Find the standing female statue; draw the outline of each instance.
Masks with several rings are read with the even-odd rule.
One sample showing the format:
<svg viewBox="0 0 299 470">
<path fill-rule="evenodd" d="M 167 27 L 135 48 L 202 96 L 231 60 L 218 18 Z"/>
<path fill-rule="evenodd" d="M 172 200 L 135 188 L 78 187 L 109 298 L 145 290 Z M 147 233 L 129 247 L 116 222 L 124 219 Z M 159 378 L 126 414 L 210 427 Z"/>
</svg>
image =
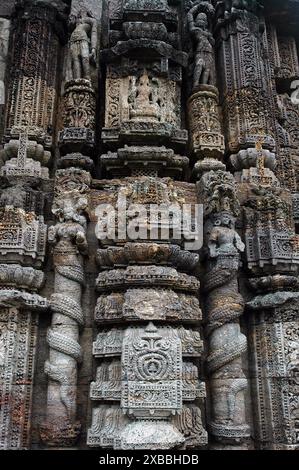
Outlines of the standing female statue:
<svg viewBox="0 0 299 470">
<path fill-rule="evenodd" d="M 214 13 L 214 9 L 210 3 L 206 2 L 202 2 L 197 4 L 191 8 L 187 15 L 189 30 L 195 44 L 193 78 L 193 89 L 202 84 L 205 85 L 215 85 L 215 67 L 214 46 L 215 42 L 212 34 L 209 29 L 208 13 Z"/>
<path fill-rule="evenodd" d="M 70 79 L 80 79 L 82 78 L 90 80 L 91 77 L 90 72 L 90 64 L 92 60 L 95 64 L 96 58 L 97 36 L 97 23 L 95 19 L 91 17 L 91 13 L 80 11 L 78 15 L 75 19 L 75 28 L 70 38 L 69 45 L 69 61 L 67 74 Z"/>
</svg>

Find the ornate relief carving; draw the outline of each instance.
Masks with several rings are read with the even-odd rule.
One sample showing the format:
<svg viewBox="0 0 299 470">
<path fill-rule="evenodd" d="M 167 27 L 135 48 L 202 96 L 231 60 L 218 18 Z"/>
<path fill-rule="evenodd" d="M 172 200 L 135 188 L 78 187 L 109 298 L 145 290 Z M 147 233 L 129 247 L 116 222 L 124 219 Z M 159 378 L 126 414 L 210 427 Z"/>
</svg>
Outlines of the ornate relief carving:
<svg viewBox="0 0 299 470">
<path fill-rule="evenodd" d="M 122 364 L 124 377 L 126 377 L 123 381 L 122 400 L 121 405 L 123 409 L 138 418 L 143 417 L 167 417 L 174 411 L 179 411 L 182 405 L 182 392 L 181 345 L 178 337 L 176 340 L 171 331 L 167 336 L 167 330 L 162 333 L 150 322 L 147 327 L 143 330 L 130 329 L 126 330 L 123 340 Z"/>
<path fill-rule="evenodd" d="M 213 87 L 201 86 L 189 99 L 188 106 L 189 122 L 190 128 L 192 149 L 197 157 L 216 158 L 221 158 L 224 151 L 224 137 L 222 134 L 218 106 L 218 93 L 217 89 Z"/>
<path fill-rule="evenodd" d="M 144 69 L 138 70 L 136 75 L 129 74 L 128 76 L 121 78 L 114 78 L 111 69 L 107 69 L 111 71 L 106 81 L 106 90 L 107 102 L 105 120 L 105 127 L 102 134 L 103 139 L 108 142 L 116 139 L 119 133 L 125 136 L 145 135 L 148 139 L 152 139 L 154 144 L 153 137 L 157 135 L 164 135 L 167 139 L 171 138 L 178 139 L 179 135 L 174 135 L 180 131 L 182 142 L 186 140 L 186 135 L 185 131 L 181 131 L 180 86 L 176 81 L 157 76 L 148 70 Z M 129 136 L 125 139 L 129 140 Z"/>
<path fill-rule="evenodd" d="M 1 402 L 0 415 L 0 448 L 13 450 L 22 449 L 28 449 L 30 444 L 31 408 L 31 386 L 33 378 L 35 359 L 35 345 L 37 334 L 37 318 L 32 314 L 27 311 L 21 312 L 16 308 L 4 308 L 0 307 L 0 398 Z"/>
<path fill-rule="evenodd" d="M 57 170 L 56 175 L 55 197 L 52 210 L 58 221 L 56 225 L 51 227 L 49 231 L 49 241 L 54 243 L 55 291 L 51 298 L 51 308 L 53 312 L 51 328 L 48 330 L 47 339 L 50 349 L 50 358 L 45 364 L 45 371 L 49 377 L 47 409 L 46 419 L 41 428 L 41 439 L 50 446 L 73 446 L 77 439 L 80 431 L 80 424 L 76 418 L 77 362 L 81 361 L 81 348 L 78 342 L 79 329 L 84 323 L 84 318 L 81 303 L 82 288 L 84 284 L 83 255 L 86 254 L 87 247 L 86 234 L 86 218 L 83 212 L 87 206 L 86 192 L 90 181 L 90 174 L 80 169 L 73 169 L 66 170 Z"/>
<path fill-rule="evenodd" d="M 42 216 L 37 217 L 33 212 L 29 213 L 20 208 L 17 208 L 7 205 L 4 207 L 0 208 L 0 215 L 1 219 L 0 226 L 0 259 L 10 260 L 16 262 L 22 262 L 31 258 L 33 263 L 36 261 L 40 262 L 44 260 L 46 245 L 46 239 L 47 229 Z"/>
<path fill-rule="evenodd" d="M 256 316 L 252 331 L 250 346 L 251 359 L 257 375 L 253 383 L 258 404 L 255 410 L 255 435 L 263 449 L 283 450 L 298 448 L 298 395 L 296 378 L 298 367 L 298 326 L 296 322 L 292 322 L 289 314 L 295 304 L 289 302 L 284 306 L 272 310 L 270 303 L 268 312 L 263 310 Z M 273 405 L 269 411 L 266 404 L 270 400 Z"/>
<path fill-rule="evenodd" d="M 241 355 L 247 350 L 247 339 L 240 331 L 239 318 L 243 313 L 244 301 L 238 290 L 237 278 L 240 261 L 240 253 L 244 251 L 245 246 L 235 229 L 235 217 L 239 212 L 239 203 L 236 196 L 236 186 L 232 176 L 228 173 L 220 171 L 216 172 L 212 171 L 203 175 L 199 183 L 200 199 L 206 204 L 205 241 L 207 253 L 206 270 L 204 278 L 204 290 L 206 294 L 205 311 L 207 316 L 206 335 L 208 339 L 209 349 L 208 355 L 206 360 L 208 373 L 210 377 L 210 415 L 208 423 L 208 428 L 214 440 L 219 444 L 230 444 L 238 446 L 248 439 L 250 434 L 249 428 L 246 422 L 244 392 L 247 387 L 247 381 L 242 369 Z"/>
<path fill-rule="evenodd" d="M 103 295 L 99 297 L 95 311 L 95 318 L 98 323 L 120 320 L 128 321 L 145 320 L 159 320 L 176 321 L 180 320 L 189 321 L 198 321 L 201 317 L 201 312 L 198 301 L 196 297 L 175 292 L 171 290 L 155 289 L 128 289 L 125 294 L 119 293 L 113 293 L 109 295 Z"/>
</svg>

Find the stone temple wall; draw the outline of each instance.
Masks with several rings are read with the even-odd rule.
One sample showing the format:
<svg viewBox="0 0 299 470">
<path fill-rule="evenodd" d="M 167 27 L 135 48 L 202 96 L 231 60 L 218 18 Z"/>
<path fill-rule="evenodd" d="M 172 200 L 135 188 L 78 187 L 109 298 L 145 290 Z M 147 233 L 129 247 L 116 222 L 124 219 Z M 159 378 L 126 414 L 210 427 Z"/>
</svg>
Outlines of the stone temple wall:
<svg viewBox="0 0 299 470">
<path fill-rule="evenodd" d="M 299 449 L 299 328 L 298 324 L 299 206 L 298 172 L 299 152 L 299 73 L 298 44 L 299 0 L 54 0 L 1 1 L 0 9 L 0 449 L 232 449 Z"/>
</svg>

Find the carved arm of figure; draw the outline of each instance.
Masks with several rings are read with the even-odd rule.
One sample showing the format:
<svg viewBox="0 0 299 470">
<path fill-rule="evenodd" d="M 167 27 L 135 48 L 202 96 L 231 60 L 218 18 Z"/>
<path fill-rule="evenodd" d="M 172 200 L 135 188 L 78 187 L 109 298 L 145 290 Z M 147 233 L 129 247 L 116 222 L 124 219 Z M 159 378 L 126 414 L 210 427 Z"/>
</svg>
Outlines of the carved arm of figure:
<svg viewBox="0 0 299 470">
<path fill-rule="evenodd" d="M 197 5 L 193 7 L 189 10 L 189 11 L 187 15 L 187 21 L 190 33 L 193 33 L 195 29 L 196 30 L 194 18 L 194 13 L 197 8 L 198 10 L 198 5 Z"/>
<path fill-rule="evenodd" d="M 203 29 L 195 25 L 195 16 L 199 13 L 201 9 L 201 5 L 199 4 L 194 5 L 189 11 L 187 15 L 187 20 L 189 28 L 190 33 L 193 34 L 199 31 Z"/>
<path fill-rule="evenodd" d="M 50 226 L 48 230 L 48 239 L 49 243 L 56 243 L 57 239 L 57 227 L 53 225 L 54 226 Z"/>
<path fill-rule="evenodd" d="M 76 235 L 76 244 L 80 253 L 85 256 L 88 252 L 88 245 L 87 241 L 86 236 L 82 229 L 79 229 Z"/>
<path fill-rule="evenodd" d="M 208 246 L 208 250 L 210 258 L 214 258 L 218 257 L 219 253 L 218 252 L 218 229 L 216 228 L 214 228 L 211 233 L 209 237 Z"/>
<path fill-rule="evenodd" d="M 235 241 L 235 247 L 239 250 L 237 251 L 244 252 L 245 248 L 245 244 L 243 243 L 241 238 L 237 232 L 235 232 L 235 238 L 234 243 Z"/>
<path fill-rule="evenodd" d="M 91 31 L 90 35 L 91 39 L 91 53 L 90 57 L 93 62 L 96 63 L 97 47 L 98 36 L 97 25 L 97 21 L 93 18 L 87 18 L 85 22 L 91 26 Z"/>
</svg>

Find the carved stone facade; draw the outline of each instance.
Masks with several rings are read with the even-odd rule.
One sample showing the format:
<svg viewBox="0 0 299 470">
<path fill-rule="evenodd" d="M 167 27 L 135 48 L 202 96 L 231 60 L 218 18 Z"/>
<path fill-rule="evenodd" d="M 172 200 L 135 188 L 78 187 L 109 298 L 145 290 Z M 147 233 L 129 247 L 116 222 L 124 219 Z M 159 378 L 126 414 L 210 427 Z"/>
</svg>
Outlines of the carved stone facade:
<svg viewBox="0 0 299 470">
<path fill-rule="evenodd" d="M 299 153 L 299 117 L 298 0 L 253 1 L 233 0 L 56 0 L 17 0 L 0 4 L 0 449 L 87 449 L 98 448 L 122 450 L 246 449 L 289 450 L 299 448 L 298 337 L 299 196 L 298 183 Z"/>
</svg>

